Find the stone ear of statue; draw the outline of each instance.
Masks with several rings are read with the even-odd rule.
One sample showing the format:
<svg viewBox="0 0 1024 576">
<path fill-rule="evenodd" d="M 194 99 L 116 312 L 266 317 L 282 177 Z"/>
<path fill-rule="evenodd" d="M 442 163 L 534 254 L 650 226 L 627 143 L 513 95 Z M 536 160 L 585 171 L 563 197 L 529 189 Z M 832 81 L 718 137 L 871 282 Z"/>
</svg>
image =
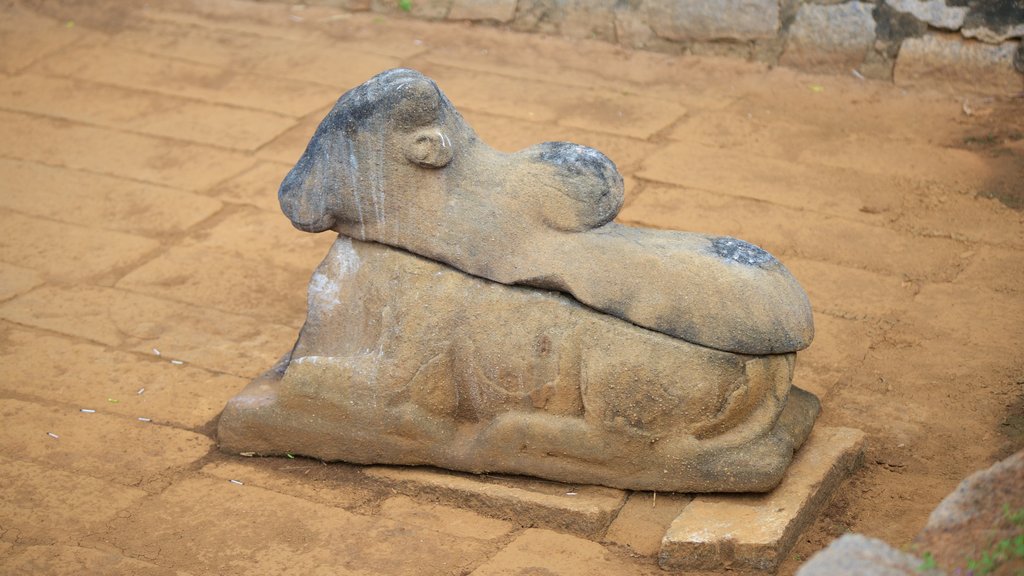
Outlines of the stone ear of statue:
<svg viewBox="0 0 1024 576">
<path fill-rule="evenodd" d="M 432 127 L 422 129 L 414 132 L 409 135 L 404 145 L 404 154 L 409 161 L 425 168 L 444 168 L 453 158 L 454 149 L 452 141 L 441 129 Z"/>
</svg>

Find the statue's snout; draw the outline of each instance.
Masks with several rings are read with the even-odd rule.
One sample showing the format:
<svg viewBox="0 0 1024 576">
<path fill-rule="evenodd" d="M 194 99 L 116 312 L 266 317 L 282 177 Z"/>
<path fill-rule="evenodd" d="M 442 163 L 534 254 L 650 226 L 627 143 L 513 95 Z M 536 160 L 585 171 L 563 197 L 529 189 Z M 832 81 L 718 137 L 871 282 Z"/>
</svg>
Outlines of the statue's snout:
<svg viewBox="0 0 1024 576">
<path fill-rule="evenodd" d="M 304 155 L 283 180 L 278 193 L 281 209 L 296 228 L 308 232 L 317 233 L 331 229 L 335 224 L 336 219 L 328 208 L 327 202 L 329 187 L 322 176 L 318 176 L 318 171 L 312 169 L 308 155 Z"/>
</svg>

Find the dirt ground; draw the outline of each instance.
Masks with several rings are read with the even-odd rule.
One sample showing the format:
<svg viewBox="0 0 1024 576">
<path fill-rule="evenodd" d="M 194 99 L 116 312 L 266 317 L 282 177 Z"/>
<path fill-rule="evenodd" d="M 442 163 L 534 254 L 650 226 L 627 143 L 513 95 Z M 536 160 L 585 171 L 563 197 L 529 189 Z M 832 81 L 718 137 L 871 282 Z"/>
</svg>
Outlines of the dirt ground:
<svg viewBox="0 0 1024 576">
<path fill-rule="evenodd" d="M 594 42 L 523 35 L 490 28 L 234 0 L 206 2 L 0 1 L 0 430 L 0 561 L 16 573 L 373 574 L 658 573 L 655 559 L 615 546 L 491 517 L 486 509 L 435 504 L 429 496 L 397 496 L 348 465 L 238 459 L 215 450 L 214 422 L 224 402 L 289 348 L 304 317 L 306 281 L 332 239 L 294 231 L 276 206 L 276 187 L 337 95 L 384 69 L 407 65 L 434 77 L 487 143 L 506 151 L 548 140 L 570 140 L 599 148 L 615 161 L 628 184 L 623 223 L 738 236 L 778 255 L 807 289 L 815 309 L 816 341 L 798 357 L 796 382 L 822 398 L 821 424 L 859 428 L 869 435 L 865 462 L 781 566 L 785 574 L 843 532 L 854 531 L 906 548 L 933 508 L 964 476 L 1024 447 L 1024 99 L 901 88 L 851 77 L 816 76 L 734 60 L 631 52 Z M 245 490 L 224 480 L 248 474 Z"/>
</svg>

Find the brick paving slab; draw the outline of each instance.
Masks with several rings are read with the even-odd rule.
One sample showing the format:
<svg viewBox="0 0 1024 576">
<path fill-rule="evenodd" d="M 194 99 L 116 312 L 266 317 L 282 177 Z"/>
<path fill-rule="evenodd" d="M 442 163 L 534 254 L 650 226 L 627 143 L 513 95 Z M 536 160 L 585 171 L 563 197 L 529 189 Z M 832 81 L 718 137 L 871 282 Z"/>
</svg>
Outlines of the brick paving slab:
<svg viewBox="0 0 1024 576">
<path fill-rule="evenodd" d="M 20 71 L 39 59 L 60 49 L 76 41 L 84 35 L 81 29 L 63 22 L 59 22 L 39 16 L 18 6 L 3 6 L 4 17 L 0 19 L 0 73 L 12 74 Z"/>
<path fill-rule="evenodd" d="M 264 35 L 240 33 L 234 30 L 165 24 L 121 32 L 111 39 L 110 46 L 163 58 L 169 57 L 257 74 L 291 79 L 309 83 L 348 88 L 360 84 L 377 73 L 400 65 L 400 58 L 359 51 L 360 46 L 350 43 L 333 41 L 314 35 L 299 40 L 269 37 Z M 347 54 L 343 59 L 337 56 L 342 53 Z"/>
<path fill-rule="evenodd" d="M 566 141 L 590 146 L 599 150 L 615 162 L 618 169 L 623 172 L 630 171 L 655 150 L 656 145 L 639 139 L 545 123 L 530 122 L 486 113 L 467 111 L 464 116 L 480 137 L 490 146 L 508 152 L 514 152 L 547 141 Z"/>
<path fill-rule="evenodd" d="M 76 46 L 62 52 L 59 58 L 48 58 L 34 65 L 31 71 L 54 76 L 77 78 L 131 89 L 152 91 L 163 94 L 299 117 L 334 101 L 338 96 L 335 88 L 308 82 L 227 70 L 219 67 L 151 56 L 131 51 L 103 46 Z"/>
<path fill-rule="evenodd" d="M 250 316 L 257 320 L 299 328 L 305 316 L 306 302 L 300 298 L 280 299 L 281 294 L 301 295 L 305 293 L 313 267 L 306 273 L 296 273 L 291 267 L 283 268 L 267 264 L 261 253 L 255 252 L 248 257 L 241 258 L 236 254 L 210 249 L 202 244 L 172 249 L 130 272 L 116 284 L 117 288 L 231 313 Z"/>
<path fill-rule="evenodd" d="M 269 161 L 260 161 L 250 169 L 228 180 L 209 190 L 207 194 L 224 202 L 245 204 L 257 207 L 273 215 L 274 219 L 279 219 L 280 207 L 277 195 L 277 190 L 285 176 L 294 164 Z M 296 152 L 292 160 L 296 162 L 302 150 Z"/>
<path fill-rule="evenodd" d="M 56 78 L 25 74 L 0 83 L 0 108 L 62 118 L 88 124 L 242 150 L 253 150 L 274 138 L 292 125 L 293 119 L 278 114 L 207 103 L 189 99 L 95 83 L 79 79 Z"/>
<path fill-rule="evenodd" d="M 297 124 L 274 140 L 257 151 L 257 157 L 290 165 L 294 165 L 298 161 L 319 124 L 330 110 L 332 106 L 328 106 L 317 110 L 303 117 Z M 343 93 L 339 91 L 338 96 Z"/>
<path fill-rule="evenodd" d="M 482 111 L 529 121 L 555 123 L 564 126 L 639 138 L 646 138 L 671 124 L 685 113 L 685 109 L 677 104 L 638 96 L 598 90 L 582 90 L 557 84 L 524 83 L 516 79 L 474 71 L 470 72 L 444 66 L 430 64 L 420 67 L 422 72 L 435 80 L 457 108 L 472 111 Z"/>
<path fill-rule="evenodd" d="M 515 526 L 510 522 L 486 517 L 468 510 L 429 502 L 422 503 L 405 496 L 394 496 L 381 503 L 380 517 L 415 526 L 444 532 L 456 537 L 489 540 L 501 537 L 511 532 Z"/>
<path fill-rule="evenodd" d="M 766 495 L 701 495 L 696 497 L 673 522 L 665 536 L 659 558 L 660 565 L 667 569 L 696 570 L 762 570 L 773 571 L 789 551 L 802 531 L 817 517 L 839 486 L 860 464 L 864 448 L 864 434 L 858 430 L 822 427 L 818 425 L 796 456 L 779 487 Z"/>
<path fill-rule="evenodd" d="M 605 531 L 626 499 L 625 491 L 597 486 L 575 486 L 526 478 L 515 478 L 491 476 L 481 477 L 422 468 L 411 468 L 375 466 L 364 469 L 364 473 L 370 477 L 394 486 L 396 490 L 425 495 L 443 502 L 470 508 L 493 517 L 508 519 L 525 526 L 544 526 L 587 536 L 600 535 Z"/>
<path fill-rule="evenodd" d="M 798 356 L 793 382 L 821 398 L 826 398 L 840 381 L 859 370 L 863 360 L 875 344 L 877 328 L 870 322 L 845 319 L 822 314 L 815 314 L 816 345 Z"/>
<path fill-rule="evenodd" d="M 1020 295 L 1024 290 L 1024 266 L 1019 265 L 1019 252 L 1012 250 L 988 246 L 983 246 L 976 249 L 970 256 L 970 262 L 952 283 L 962 285 L 983 285 L 997 292 Z"/>
<path fill-rule="evenodd" d="M 226 215 L 213 225 L 182 239 L 181 247 L 198 247 L 212 252 L 252 259 L 277 267 L 290 269 L 307 281 L 314 269 L 327 253 L 337 234 L 329 231 L 317 234 L 312 234 L 295 229 L 287 219 L 280 214 L 280 208 L 273 212 L 242 206 Z M 305 302 L 305 288 L 296 292 L 282 293 L 287 297 Z M 276 185 L 263 192 L 276 201 Z"/>
<path fill-rule="evenodd" d="M 157 236 L 182 232 L 217 212 L 222 207 L 219 201 L 188 192 L 126 179 L 30 162 L 0 158 L 0 173 L 4 174 L 4 188 L 12 192 L 0 194 L 0 206 L 24 214 L 80 226 L 131 233 L 143 236 Z M 15 193 L 30 190 L 31 194 Z"/>
<path fill-rule="evenodd" d="M 167 359 L 177 359 L 209 369 L 251 378 L 266 370 L 285 352 L 296 337 L 295 327 L 275 325 L 246 316 L 236 315 L 109 288 L 82 286 L 65 287 L 45 286 L 0 305 L 0 316 L 14 322 L 46 329 L 116 347 L 148 353 L 154 348 L 159 348 Z"/>
<path fill-rule="evenodd" d="M 209 438 L 195 433 L 133 418 L 98 413 L 81 413 L 78 407 L 30 402 L 9 398 L 0 399 L 0 413 L 8 424 L 0 434 L 0 445 L 4 453 L 14 458 L 42 463 L 65 470 L 151 491 L 160 490 L 170 483 L 170 475 L 208 454 L 214 445 Z M 24 434 L 25 430 L 32 430 L 31 437 Z M 101 411 L 102 405 L 95 405 Z"/>
<path fill-rule="evenodd" d="M 252 164 L 252 160 L 238 153 L 206 146 L 82 125 L 61 120 L 0 111 L 0 124 L 10 133 L 21 135 L 18 140 L 0 139 L 0 156 L 118 176 L 189 190 L 201 190 L 240 172 Z"/>
<path fill-rule="evenodd" d="M 20 294 L 30 290 L 44 281 L 42 275 L 34 270 L 0 262 L 0 302 L 10 299 Z"/>
<path fill-rule="evenodd" d="M 0 260 L 19 266 L 32 266 L 48 278 L 73 282 L 100 276 L 107 272 L 136 264 L 159 248 L 159 243 L 155 240 L 119 232 L 98 230 L 75 224 L 67 224 L 8 212 L 0 211 L 0 219 L 7 233 L 0 238 Z"/>
<path fill-rule="evenodd" d="M 0 350 L 0 365 L 4 365 L 4 377 L 0 384 L 0 389 L 9 393 L 60 404 L 73 410 L 93 409 L 100 413 L 121 415 L 133 419 L 140 417 L 150 418 L 153 422 L 194 430 L 208 424 L 219 414 L 227 400 L 249 382 L 245 379 L 225 374 L 212 373 L 190 365 L 180 366 L 171 364 L 168 358 L 150 353 L 125 352 L 73 338 L 21 327 L 0 321 L 0 338 L 5 344 Z M 39 360 L 38 351 L 43 351 L 44 362 Z M 116 403 L 109 402 L 108 398 L 116 399 Z"/>
<path fill-rule="evenodd" d="M 977 287 L 951 284 L 930 284 L 922 287 L 908 313 L 908 318 L 929 339 L 939 339 L 958 343 L 964 346 L 976 346 L 1003 353 L 1011 357 L 1020 353 L 1019 343 L 1024 339 L 1024 301 L 1017 295 L 1004 294 Z M 947 309 L 950 301 L 959 303 L 955 309 Z"/>
<path fill-rule="evenodd" d="M 289 459 L 271 463 L 262 458 L 249 458 L 235 457 L 231 459 L 206 464 L 200 471 L 204 474 L 224 480 L 239 480 L 247 486 L 253 486 L 316 503 L 338 508 L 350 509 L 359 506 L 376 497 L 376 492 L 343 479 L 334 481 L 308 476 L 310 471 L 318 472 L 322 469 L 329 468 L 319 461 L 302 458 Z"/>
<path fill-rule="evenodd" d="M 125 510 L 140 502 L 146 495 L 146 491 L 54 467 L 54 463 L 37 463 L 13 458 L 5 449 L 5 454 L 0 456 L 0 475 L 4 480 L 4 488 L 0 492 L 0 541 L 21 544 L 75 543 L 87 535 L 103 531 L 107 524 Z M 9 557 L 15 550 L 8 550 Z M 4 558 L 5 566 L 10 558 Z"/>
<path fill-rule="evenodd" d="M 609 528 L 604 538 L 604 542 L 626 546 L 636 553 L 646 556 L 655 556 L 659 553 L 664 536 L 670 525 L 693 499 L 693 495 L 670 493 L 635 492 L 630 494 L 625 504 L 619 512 Z"/>
<path fill-rule="evenodd" d="M 78 576 L 84 574 L 99 576 L 190 576 L 185 572 L 163 568 L 150 563 L 122 556 L 114 552 L 81 547 L 60 545 L 48 546 L 15 546 L 9 557 L 4 560 L 4 573 L 8 576 L 37 576 L 43 574 L 50 576 Z"/>
<path fill-rule="evenodd" d="M 513 576 L 529 574 L 555 574 L 567 576 L 579 576 L 595 574 L 622 574 L 647 575 L 664 574 L 657 567 L 643 562 L 623 560 L 612 555 L 601 545 L 578 537 L 542 529 L 529 529 L 487 562 L 472 572 L 470 576 Z"/>
<path fill-rule="evenodd" d="M 1019 213 L 1009 209 L 997 200 L 980 198 L 971 192 L 969 187 L 954 187 L 936 183 L 928 183 L 922 187 L 934 194 L 932 198 L 908 198 L 904 200 L 905 207 L 894 221 L 892 226 L 919 235 L 951 238 L 959 242 L 974 242 L 998 245 L 1005 248 L 1024 249 L 1024 227 Z M 935 190 L 941 191 L 939 195 L 934 195 Z"/>
<path fill-rule="evenodd" d="M 967 150 L 948 147 L 939 147 L 923 142 L 908 142 L 904 139 L 861 134 L 819 143 L 803 151 L 798 158 L 801 162 L 812 166 L 817 165 L 855 170 L 859 174 L 869 174 L 887 177 L 900 177 L 921 181 L 942 181 L 948 186 L 964 185 L 969 182 L 964 175 L 984 172 L 986 163 L 984 159 Z M 848 154 L 851 149 L 862 151 L 855 155 Z"/>
<path fill-rule="evenodd" d="M 650 156 L 636 175 L 646 179 L 732 196 L 739 196 L 861 221 L 879 221 L 878 217 L 863 211 L 864 206 L 882 204 L 890 200 L 884 197 L 893 186 L 885 177 L 873 178 L 847 169 L 819 166 L 720 149 L 693 142 L 673 142 Z"/>
<path fill-rule="evenodd" d="M 849 319 L 859 319 L 869 317 L 878 318 L 905 311 L 913 300 L 916 287 L 912 284 L 894 276 L 808 259 L 791 257 L 786 259 L 785 265 L 806 290 L 811 301 L 818 304 L 815 308 L 816 312 Z"/>
<path fill-rule="evenodd" d="M 798 256 L 895 276 L 942 281 L 951 280 L 963 250 L 957 242 L 944 238 L 912 236 L 886 228 L 844 218 L 766 203 L 762 201 L 691 189 L 648 186 L 641 195 L 622 210 L 619 217 L 623 222 L 733 236 L 756 244 L 780 257 Z M 857 244 L 857 250 L 838 251 L 833 247 Z"/>
<path fill-rule="evenodd" d="M 701 110 L 689 115 L 672 127 L 665 135 L 671 140 L 698 144 L 745 154 L 751 154 L 793 162 L 805 148 L 816 145 L 824 139 L 835 137 L 823 126 L 803 122 L 798 118 L 780 117 L 757 110 L 756 113 L 743 110 L 728 109 L 724 110 Z"/>
<path fill-rule="evenodd" d="M 456 539 L 444 533 L 386 519 L 359 516 L 337 508 L 320 506 L 303 499 L 280 494 L 254 486 L 234 484 L 222 479 L 196 478 L 179 482 L 135 509 L 130 517 L 112 523 L 110 535 L 103 538 L 127 553 L 165 567 L 172 567 L 186 559 L 202 574 L 289 575 L 367 574 L 366 567 L 373 566 L 375 572 L 396 575 L 423 575 L 464 573 L 490 555 L 493 545 L 472 539 Z M 209 520 L 195 524 L 177 521 L 201 515 Z"/>
</svg>

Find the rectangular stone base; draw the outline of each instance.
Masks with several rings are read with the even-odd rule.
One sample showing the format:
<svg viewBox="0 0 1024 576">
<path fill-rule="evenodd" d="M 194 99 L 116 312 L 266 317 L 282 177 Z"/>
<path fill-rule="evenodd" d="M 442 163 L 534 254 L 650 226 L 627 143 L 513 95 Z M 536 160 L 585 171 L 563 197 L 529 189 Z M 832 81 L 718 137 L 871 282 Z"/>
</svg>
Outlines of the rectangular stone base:
<svg viewBox="0 0 1024 576">
<path fill-rule="evenodd" d="M 864 433 L 855 429 L 816 427 L 805 444 L 797 453 L 781 484 L 772 492 L 761 495 L 698 495 L 672 523 L 662 541 L 659 563 L 664 569 L 713 571 L 722 570 L 753 570 L 774 571 L 801 534 L 818 516 L 842 481 L 858 467 L 863 459 Z"/>
<path fill-rule="evenodd" d="M 482 476 L 418 467 L 370 466 L 362 473 L 413 497 L 434 499 L 452 506 L 467 508 L 488 516 L 501 518 L 523 527 L 548 528 L 627 548 L 635 555 L 655 557 L 663 569 L 709 572 L 732 570 L 774 571 L 799 537 L 821 512 L 841 483 L 859 466 L 863 456 L 864 433 L 854 429 L 816 427 L 793 461 L 780 486 L 768 494 L 711 494 L 693 495 L 626 491 L 596 486 L 576 486 L 522 477 L 491 475 Z"/>
<path fill-rule="evenodd" d="M 583 485 L 576 486 L 531 478 L 494 475 L 478 476 L 423 467 L 374 466 L 365 469 L 364 474 L 393 485 L 396 490 L 412 496 L 426 496 L 454 506 L 473 509 L 483 514 L 508 520 L 520 526 L 549 528 L 590 538 L 601 537 L 627 498 L 627 491 L 599 486 Z"/>
</svg>

